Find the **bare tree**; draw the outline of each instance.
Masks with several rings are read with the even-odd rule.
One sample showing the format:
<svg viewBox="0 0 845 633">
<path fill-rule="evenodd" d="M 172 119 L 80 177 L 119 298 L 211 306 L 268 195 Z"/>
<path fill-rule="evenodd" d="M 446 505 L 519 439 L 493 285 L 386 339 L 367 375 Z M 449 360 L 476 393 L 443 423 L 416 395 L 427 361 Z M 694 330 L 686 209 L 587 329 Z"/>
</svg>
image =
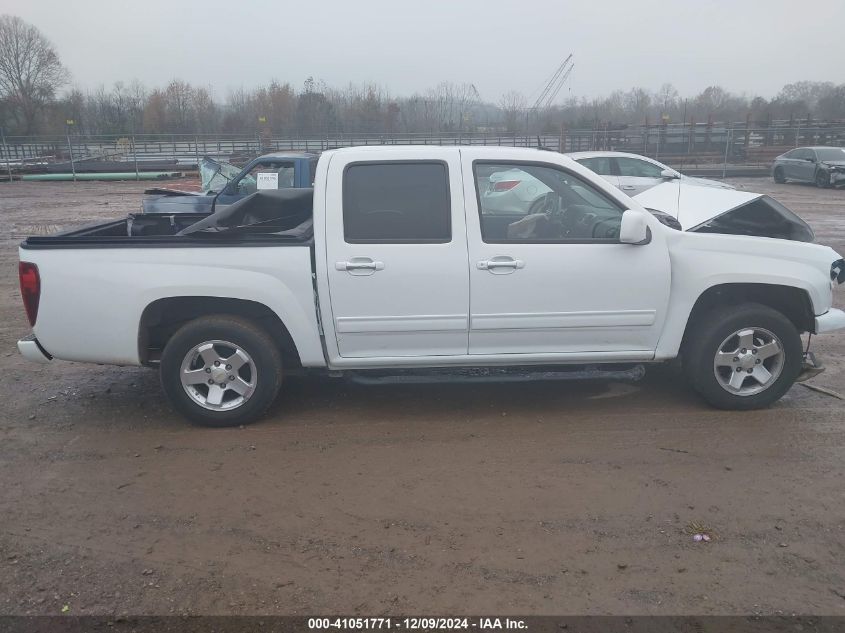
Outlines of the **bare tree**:
<svg viewBox="0 0 845 633">
<path fill-rule="evenodd" d="M 511 90 L 502 95 L 499 102 L 499 107 L 502 111 L 506 128 L 508 133 L 513 134 L 518 131 L 525 113 L 526 101 L 523 95 L 519 91 Z"/>
<path fill-rule="evenodd" d="M 11 106 L 13 112 L 20 122 L 21 131 L 26 135 L 33 132 L 38 114 L 54 97 L 56 90 L 66 82 L 68 76 L 53 46 L 40 32 L 37 28 L 25 22 L 16 16 L 4 15 L 0 17 L 0 94 Z"/>
<path fill-rule="evenodd" d="M 472 130 L 474 124 L 472 118 L 472 110 L 477 106 L 480 101 L 480 96 L 474 84 L 468 83 L 464 83 L 454 87 L 453 92 L 457 108 L 458 128 L 460 132 Z"/>
<path fill-rule="evenodd" d="M 188 83 L 178 79 L 174 79 L 168 85 L 164 91 L 168 121 L 169 132 L 185 133 L 190 132 L 195 119 L 193 109 L 194 88 Z"/>
<path fill-rule="evenodd" d="M 659 102 L 662 104 L 662 113 L 668 113 L 671 109 L 676 108 L 679 97 L 679 93 L 673 84 L 667 82 L 662 85 L 659 90 L 658 95 Z"/>
<path fill-rule="evenodd" d="M 142 116 L 143 128 L 146 133 L 161 133 L 166 131 L 167 117 L 167 111 L 166 100 L 164 92 L 159 89 L 155 89 L 149 95 L 145 104 Z"/>
</svg>

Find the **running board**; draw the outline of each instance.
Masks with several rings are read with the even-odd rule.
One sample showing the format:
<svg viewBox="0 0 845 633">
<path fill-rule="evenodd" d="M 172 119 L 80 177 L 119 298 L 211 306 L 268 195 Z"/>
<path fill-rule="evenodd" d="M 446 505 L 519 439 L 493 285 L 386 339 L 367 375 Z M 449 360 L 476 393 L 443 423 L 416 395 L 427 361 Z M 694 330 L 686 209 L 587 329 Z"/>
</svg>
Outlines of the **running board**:
<svg viewBox="0 0 845 633">
<path fill-rule="evenodd" d="M 401 384 L 468 383 L 501 382 L 522 382 L 576 380 L 590 380 L 594 379 L 629 382 L 636 382 L 645 376 L 645 368 L 641 363 L 621 369 L 603 369 L 595 365 L 572 369 L 560 368 L 498 367 L 446 368 L 395 370 L 389 372 L 385 370 L 361 371 L 345 371 L 342 376 L 351 382 L 366 385 Z"/>
</svg>

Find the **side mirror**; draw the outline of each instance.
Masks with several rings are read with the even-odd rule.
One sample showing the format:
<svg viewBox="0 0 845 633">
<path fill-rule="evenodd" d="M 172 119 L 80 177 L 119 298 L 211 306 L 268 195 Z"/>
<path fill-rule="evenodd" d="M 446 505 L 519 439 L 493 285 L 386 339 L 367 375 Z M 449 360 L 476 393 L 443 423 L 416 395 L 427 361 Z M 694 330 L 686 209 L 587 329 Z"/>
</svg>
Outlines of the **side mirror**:
<svg viewBox="0 0 845 633">
<path fill-rule="evenodd" d="M 632 210 L 627 210 L 622 214 L 619 237 L 619 242 L 634 245 L 641 245 L 648 244 L 651 240 L 651 232 L 646 218 L 646 214 L 640 211 Z"/>
<path fill-rule="evenodd" d="M 816 159 L 812 157 L 807 157 L 809 158 L 805 158 L 806 161 L 811 163 L 815 163 L 816 161 Z"/>
<path fill-rule="evenodd" d="M 661 177 L 665 179 L 676 179 L 680 178 L 680 174 L 670 169 L 665 169 L 661 171 Z"/>
</svg>

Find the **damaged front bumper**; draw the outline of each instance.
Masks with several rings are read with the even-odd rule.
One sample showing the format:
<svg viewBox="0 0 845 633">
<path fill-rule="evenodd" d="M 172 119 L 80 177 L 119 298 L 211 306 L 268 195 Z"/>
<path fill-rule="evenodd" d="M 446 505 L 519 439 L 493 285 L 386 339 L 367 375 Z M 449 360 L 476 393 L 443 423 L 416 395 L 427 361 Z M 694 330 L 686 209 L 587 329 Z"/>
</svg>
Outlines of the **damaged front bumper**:
<svg viewBox="0 0 845 633">
<path fill-rule="evenodd" d="M 845 313 L 841 310 L 832 308 L 823 314 L 815 317 L 815 333 L 819 334 L 845 328 Z"/>
<path fill-rule="evenodd" d="M 830 185 L 837 187 L 841 186 L 845 186 L 845 171 L 840 171 L 836 170 L 829 173 L 829 179 Z"/>
</svg>

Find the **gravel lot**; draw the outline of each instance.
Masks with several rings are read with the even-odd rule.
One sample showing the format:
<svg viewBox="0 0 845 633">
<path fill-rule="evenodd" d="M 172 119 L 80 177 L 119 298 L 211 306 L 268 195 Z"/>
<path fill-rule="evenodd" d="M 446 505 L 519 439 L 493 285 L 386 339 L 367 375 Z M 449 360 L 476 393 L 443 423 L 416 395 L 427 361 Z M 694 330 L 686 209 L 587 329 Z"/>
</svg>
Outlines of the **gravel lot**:
<svg viewBox="0 0 845 633">
<path fill-rule="evenodd" d="M 137 208 L 144 183 L 16 183 L 0 185 L 0 393 L 6 403 L 0 424 L 0 614 L 74 614 L 298 614 L 334 612 L 368 615 L 429 613 L 612 614 L 708 614 L 793 613 L 845 615 L 845 402 L 797 385 L 771 410 L 743 413 L 713 411 L 694 398 L 671 367 L 656 367 L 637 385 L 606 383 L 363 387 L 328 379 L 290 379 L 268 419 L 245 428 L 215 430 L 191 427 L 168 408 L 151 369 L 102 367 L 61 362 L 39 367 L 20 359 L 14 343 L 28 331 L 17 288 L 17 242 L 24 236 L 120 216 Z M 845 192 L 751 179 L 734 181 L 751 190 L 768 192 L 810 221 L 820 241 L 845 253 Z M 828 370 L 811 382 L 845 393 L 845 336 L 833 333 L 813 343 Z M 711 543 L 694 543 L 686 528 L 696 522 L 714 533 Z"/>
</svg>

